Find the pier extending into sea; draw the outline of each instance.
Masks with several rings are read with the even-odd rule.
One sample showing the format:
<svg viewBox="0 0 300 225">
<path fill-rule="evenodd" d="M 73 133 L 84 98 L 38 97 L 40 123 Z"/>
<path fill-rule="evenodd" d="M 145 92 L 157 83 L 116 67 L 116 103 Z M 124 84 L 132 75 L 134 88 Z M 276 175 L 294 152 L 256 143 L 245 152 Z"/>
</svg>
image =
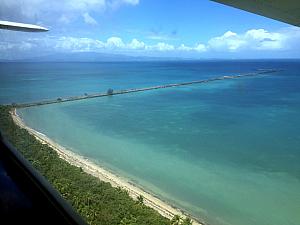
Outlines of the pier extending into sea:
<svg viewBox="0 0 300 225">
<path fill-rule="evenodd" d="M 224 76 L 213 78 L 201 80 L 171 84 L 161 85 L 149 87 L 122 90 L 112 91 L 113 90 L 102 93 L 86 94 L 81 96 L 61 97 L 56 99 L 48 100 L 44 100 L 35 102 L 27 103 L 22 103 L 14 104 L 12 105 L 16 108 L 23 108 L 44 105 L 51 104 L 55 104 L 65 102 L 82 100 L 86 99 L 102 97 L 116 95 L 126 94 L 136 92 L 140 92 L 154 90 L 159 89 L 176 87 L 189 85 L 200 84 L 229 79 L 235 79 L 247 77 L 251 77 L 263 75 L 270 75 L 274 73 L 280 71 L 277 69 L 262 69 L 255 72 L 249 73 L 236 75 Z"/>
</svg>

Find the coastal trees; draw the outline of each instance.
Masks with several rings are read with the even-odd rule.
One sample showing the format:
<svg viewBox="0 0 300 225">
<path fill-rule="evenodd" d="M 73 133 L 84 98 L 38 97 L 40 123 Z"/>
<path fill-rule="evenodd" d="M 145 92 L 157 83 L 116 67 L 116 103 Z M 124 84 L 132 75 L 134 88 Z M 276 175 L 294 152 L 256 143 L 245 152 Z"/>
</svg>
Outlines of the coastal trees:
<svg viewBox="0 0 300 225">
<path fill-rule="evenodd" d="M 192 225 L 192 220 L 190 218 L 186 217 L 182 222 L 181 225 Z"/>
<path fill-rule="evenodd" d="M 174 215 L 174 216 L 171 221 L 171 225 L 180 225 L 181 217 L 178 215 Z"/>
<path fill-rule="evenodd" d="M 144 197 L 141 195 L 140 194 L 137 198 L 138 205 L 139 204 L 143 204 L 144 202 Z"/>
<path fill-rule="evenodd" d="M 130 217 L 125 217 L 121 220 L 120 225 L 138 225 L 137 223 L 137 219 L 132 215 L 128 216 Z"/>
<path fill-rule="evenodd" d="M 192 220 L 188 217 L 183 218 L 179 215 L 174 215 L 174 216 L 170 222 L 171 225 L 192 225 Z"/>
<path fill-rule="evenodd" d="M 107 91 L 107 95 L 112 95 L 113 93 L 113 89 L 111 88 L 110 87 Z"/>
<path fill-rule="evenodd" d="M 26 130 L 21 128 L 14 123 L 10 114 L 11 107 L 5 106 L 0 106 L 0 128 L 2 133 L 13 146 L 20 151 L 26 159 L 32 163 L 33 167 L 39 171 L 61 194 L 89 224 L 98 225 L 117 225 L 121 224 L 134 225 L 169 225 L 171 221 L 162 216 L 156 211 L 143 204 L 137 204 L 136 201 L 129 196 L 128 192 L 120 188 L 113 188 L 110 183 L 102 182 L 97 178 L 90 175 L 85 172 L 81 168 L 71 165 L 59 157 L 57 153 L 48 145 L 44 145 L 40 142 Z"/>
</svg>

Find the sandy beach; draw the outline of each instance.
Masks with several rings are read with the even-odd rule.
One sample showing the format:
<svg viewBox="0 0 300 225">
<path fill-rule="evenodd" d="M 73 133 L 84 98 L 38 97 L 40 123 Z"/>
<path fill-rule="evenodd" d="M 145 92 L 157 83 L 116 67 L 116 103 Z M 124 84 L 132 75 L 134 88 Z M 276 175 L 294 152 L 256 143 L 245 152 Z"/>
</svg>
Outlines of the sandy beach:
<svg viewBox="0 0 300 225">
<path fill-rule="evenodd" d="M 103 181 L 108 182 L 115 187 L 119 187 L 127 191 L 132 198 L 135 199 L 139 196 L 143 196 L 144 200 L 144 204 L 154 209 L 158 212 L 163 216 L 170 219 L 175 215 L 179 215 L 185 218 L 187 214 L 186 214 L 181 210 L 175 207 L 156 197 L 129 181 L 111 172 L 96 164 L 88 159 L 73 152 L 56 143 L 45 135 L 27 126 L 22 119 L 17 113 L 16 109 L 14 109 L 10 112 L 14 122 L 20 127 L 25 129 L 38 140 L 43 144 L 47 144 L 49 146 L 58 153 L 59 157 L 65 160 L 72 165 L 82 168 L 85 172 L 94 176 L 98 178 Z M 193 218 L 193 224 L 198 225 L 204 225 Z"/>
</svg>

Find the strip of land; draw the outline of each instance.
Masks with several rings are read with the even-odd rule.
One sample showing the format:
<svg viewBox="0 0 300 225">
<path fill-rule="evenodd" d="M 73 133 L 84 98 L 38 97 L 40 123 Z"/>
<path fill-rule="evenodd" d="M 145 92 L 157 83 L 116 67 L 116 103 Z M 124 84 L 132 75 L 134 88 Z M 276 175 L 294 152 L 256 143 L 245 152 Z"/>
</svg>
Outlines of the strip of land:
<svg viewBox="0 0 300 225">
<path fill-rule="evenodd" d="M 58 153 L 59 157 L 63 159 L 72 165 L 82 168 L 85 172 L 94 176 L 98 178 L 103 181 L 108 182 L 115 187 L 119 187 L 127 191 L 132 198 L 136 200 L 138 196 L 143 196 L 144 200 L 144 204 L 156 210 L 163 216 L 170 219 L 174 217 L 174 215 L 179 215 L 184 218 L 187 216 L 191 218 L 191 216 L 179 209 L 167 203 L 162 200 L 130 182 L 94 163 L 88 159 L 73 152 L 56 143 L 45 135 L 33 129 L 25 124 L 17 112 L 15 107 L 10 113 L 15 124 L 21 128 L 25 129 L 39 141 L 43 144 L 46 144 Z M 201 223 L 194 218 L 193 219 L 193 224 L 200 225 L 204 225 Z"/>
<path fill-rule="evenodd" d="M 20 108 L 30 107 L 44 105 L 60 103 L 65 102 L 82 100 L 86 99 L 102 97 L 114 95 L 128 94 L 129 93 L 149 91 L 159 89 L 170 88 L 197 84 L 201 84 L 218 81 L 228 79 L 236 79 L 240 78 L 257 76 L 262 75 L 266 75 L 274 73 L 280 71 L 276 69 L 261 69 L 256 72 L 227 76 L 222 76 L 203 80 L 199 80 L 187 82 L 171 84 L 161 85 L 149 87 L 141 88 L 137 88 L 122 90 L 113 91 L 112 89 L 109 91 L 105 93 L 86 94 L 82 96 L 74 96 L 54 99 L 52 100 L 44 100 L 36 102 L 26 103 L 14 104 L 15 107 Z"/>
</svg>

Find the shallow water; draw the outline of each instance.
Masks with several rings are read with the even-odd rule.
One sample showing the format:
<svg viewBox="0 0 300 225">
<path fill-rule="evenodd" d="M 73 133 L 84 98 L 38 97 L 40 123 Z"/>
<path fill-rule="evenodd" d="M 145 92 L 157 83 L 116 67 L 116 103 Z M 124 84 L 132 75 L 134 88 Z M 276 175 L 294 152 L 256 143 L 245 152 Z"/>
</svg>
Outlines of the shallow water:
<svg viewBox="0 0 300 225">
<path fill-rule="evenodd" d="M 131 87 L 141 87 L 177 81 L 194 80 L 210 77 L 250 71 L 260 68 L 280 68 L 285 70 L 276 75 L 220 81 L 213 83 L 152 91 L 37 107 L 22 109 L 18 111 L 28 125 L 47 135 L 59 143 L 132 180 L 148 190 L 211 224 L 218 225 L 230 224 L 235 225 L 293 225 L 300 224 L 299 210 L 300 206 L 300 134 L 300 62 L 232 62 L 212 62 L 186 62 L 130 64 L 110 65 L 105 65 L 106 71 L 115 71 L 119 77 L 113 79 L 96 75 L 101 65 L 95 65 L 94 76 L 89 75 L 85 78 L 90 91 L 95 90 L 97 80 L 101 90 L 119 84 L 120 89 Z M 77 69 L 72 88 L 57 88 L 57 96 L 74 94 L 76 86 L 81 94 L 85 90 Z M 71 80 L 68 74 L 72 72 L 72 64 L 67 64 L 62 75 Z M 30 101 L 16 94 L 13 98 Z M 87 65 L 75 65 L 83 71 Z M 92 70 L 89 66 L 88 74 L 92 74 Z"/>
</svg>

